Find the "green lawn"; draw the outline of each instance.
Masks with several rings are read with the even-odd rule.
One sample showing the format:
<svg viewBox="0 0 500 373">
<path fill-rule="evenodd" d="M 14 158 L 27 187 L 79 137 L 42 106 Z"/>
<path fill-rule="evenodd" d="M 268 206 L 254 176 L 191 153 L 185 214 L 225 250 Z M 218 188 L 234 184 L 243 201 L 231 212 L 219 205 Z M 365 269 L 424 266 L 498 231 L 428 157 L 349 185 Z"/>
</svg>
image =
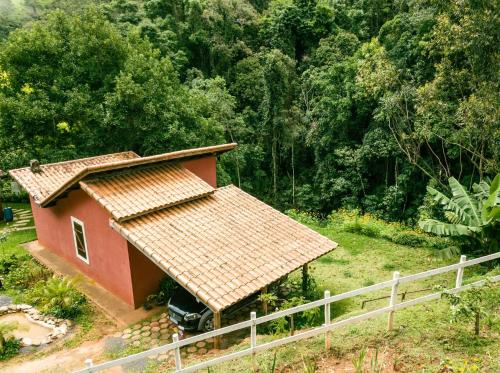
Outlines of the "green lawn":
<svg viewBox="0 0 500 373">
<path fill-rule="evenodd" d="M 444 301 L 435 301 L 403 310 L 396 313 L 395 330 L 387 333 L 387 314 L 339 329 L 332 333 L 332 350 L 324 352 L 324 337 L 318 337 L 285 346 L 259 354 L 257 360 L 262 371 L 266 372 L 273 360 L 274 353 L 277 352 L 277 359 L 280 372 L 304 372 L 302 359 L 316 361 L 321 372 L 330 372 L 332 367 L 337 371 L 353 371 L 352 359 L 367 347 L 372 353 L 377 348 L 382 355 L 386 356 L 385 369 L 407 372 L 436 372 L 443 361 L 449 359 L 457 372 L 465 364 L 476 364 L 484 372 L 500 372 L 500 304 L 489 321 L 483 323 L 482 336 L 476 338 L 472 332 L 473 328 L 471 323 L 450 323 L 448 304 Z M 458 258 L 444 259 L 438 257 L 432 249 L 399 245 L 387 241 L 346 232 L 336 228 L 327 228 L 314 224 L 312 228 L 339 243 L 339 248 L 314 262 L 310 268 L 321 290 L 330 290 L 332 295 L 391 279 L 393 271 L 399 270 L 402 276 L 420 272 L 458 262 Z M 390 294 L 390 288 L 336 304 L 332 309 L 332 318 L 342 319 L 364 312 L 361 308 L 361 300 L 384 296 Z M 455 273 L 447 273 L 401 287 L 399 291 L 431 288 L 439 284 L 450 286 L 454 285 Z M 251 359 L 241 359 L 221 366 L 212 368 L 210 372 L 230 372 L 251 371 Z M 464 282 L 476 281 L 487 269 L 475 266 L 465 270 Z M 367 304 L 368 310 L 386 306 L 389 300 L 385 299 Z M 258 344 L 274 340 L 278 336 L 258 335 Z M 248 348 L 248 338 L 239 345 L 231 347 L 232 351 Z M 500 288 L 497 284 L 492 291 L 495 297 L 500 298 Z M 407 300 L 435 291 L 429 291 L 408 296 Z M 299 271 L 292 276 L 301 276 Z M 368 365 L 371 358 L 366 358 Z"/>
</svg>

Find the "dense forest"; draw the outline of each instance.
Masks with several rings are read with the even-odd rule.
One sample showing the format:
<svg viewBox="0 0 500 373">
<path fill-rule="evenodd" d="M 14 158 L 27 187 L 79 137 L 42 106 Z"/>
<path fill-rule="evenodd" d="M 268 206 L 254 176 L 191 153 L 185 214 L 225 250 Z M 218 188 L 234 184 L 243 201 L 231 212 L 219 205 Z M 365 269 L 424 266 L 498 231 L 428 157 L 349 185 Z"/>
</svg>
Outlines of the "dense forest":
<svg viewBox="0 0 500 373">
<path fill-rule="evenodd" d="M 389 220 L 415 221 L 430 207 L 425 188 L 430 185 L 445 192 L 451 175 L 467 186 L 495 175 L 499 171 L 500 145 L 500 42 L 499 1 L 492 0 L 115 0 L 111 1 L 0 0 L 0 170 L 28 165 L 29 159 L 38 158 L 42 163 L 131 149 L 144 156 L 178 149 L 234 141 L 239 143 L 237 150 L 222 156 L 218 172 L 220 184 L 231 182 L 279 208 L 292 208 L 325 214 L 336 208 L 357 208 Z"/>
</svg>

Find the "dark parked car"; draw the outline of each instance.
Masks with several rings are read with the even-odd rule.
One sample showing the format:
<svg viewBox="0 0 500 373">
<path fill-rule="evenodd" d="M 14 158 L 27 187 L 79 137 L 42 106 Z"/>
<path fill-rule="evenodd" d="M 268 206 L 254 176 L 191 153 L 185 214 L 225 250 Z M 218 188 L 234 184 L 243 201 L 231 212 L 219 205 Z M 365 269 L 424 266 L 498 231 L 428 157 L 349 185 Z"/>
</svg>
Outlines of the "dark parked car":
<svg viewBox="0 0 500 373">
<path fill-rule="evenodd" d="M 204 304 L 183 288 L 179 286 L 175 291 L 168 303 L 168 311 L 170 319 L 182 330 L 193 331 L 208 331 L 213 330 L 213 312 Z M 223 311 L 222 317 L 226 317 L 236 312 L 246 306 L 255 302 L 258 297 L 258 293 L 257 293 L 242 300 L 236 304 Z"/>
</svg>

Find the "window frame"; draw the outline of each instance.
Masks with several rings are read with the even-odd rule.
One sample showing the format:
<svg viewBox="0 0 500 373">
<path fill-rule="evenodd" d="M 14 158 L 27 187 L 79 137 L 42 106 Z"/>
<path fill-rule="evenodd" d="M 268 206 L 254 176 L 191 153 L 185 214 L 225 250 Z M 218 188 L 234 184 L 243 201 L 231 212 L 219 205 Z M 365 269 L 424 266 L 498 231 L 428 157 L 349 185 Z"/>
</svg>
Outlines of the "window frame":
<svg viewBox="0 0 500 373">
<path fill-rule="evenodd" d="M 89 258 L 89 254 L 86 237 L 85 230 L 85 226 L 83 222 L 76 218 L 72 216 L 71 219 L 71 227 L 73 236 L 73 240 L 76 254 L 77 257 L 84 262 L 89 265 L 90 263 Z M 82 228 L 83 240 L 84 247 L 86 255 L 86 258 L 80 255 L 78 250 L 77 237 L 76 235 L 74 223 L 75 223 L 79 224 Z"/>
</svg>

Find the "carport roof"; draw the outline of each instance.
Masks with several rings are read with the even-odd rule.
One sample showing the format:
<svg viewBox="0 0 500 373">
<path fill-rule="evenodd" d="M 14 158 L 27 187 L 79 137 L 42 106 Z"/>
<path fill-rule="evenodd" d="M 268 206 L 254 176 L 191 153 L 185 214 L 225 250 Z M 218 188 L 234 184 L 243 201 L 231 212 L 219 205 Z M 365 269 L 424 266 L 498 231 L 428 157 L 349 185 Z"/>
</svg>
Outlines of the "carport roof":
<svg viewBox="0 0 500 373">
<path fill-rule="evenodd" d="M 214 193 L 195 200 L 150 213 L 121 223 L 110 219 L 110 225 L 185 288 L 214 311 L 219 312 L 234 304 L 304 265 L 336 248 L 337 244 L 267 205 L 232 185 L 217 189 Z"/>
</svg>

